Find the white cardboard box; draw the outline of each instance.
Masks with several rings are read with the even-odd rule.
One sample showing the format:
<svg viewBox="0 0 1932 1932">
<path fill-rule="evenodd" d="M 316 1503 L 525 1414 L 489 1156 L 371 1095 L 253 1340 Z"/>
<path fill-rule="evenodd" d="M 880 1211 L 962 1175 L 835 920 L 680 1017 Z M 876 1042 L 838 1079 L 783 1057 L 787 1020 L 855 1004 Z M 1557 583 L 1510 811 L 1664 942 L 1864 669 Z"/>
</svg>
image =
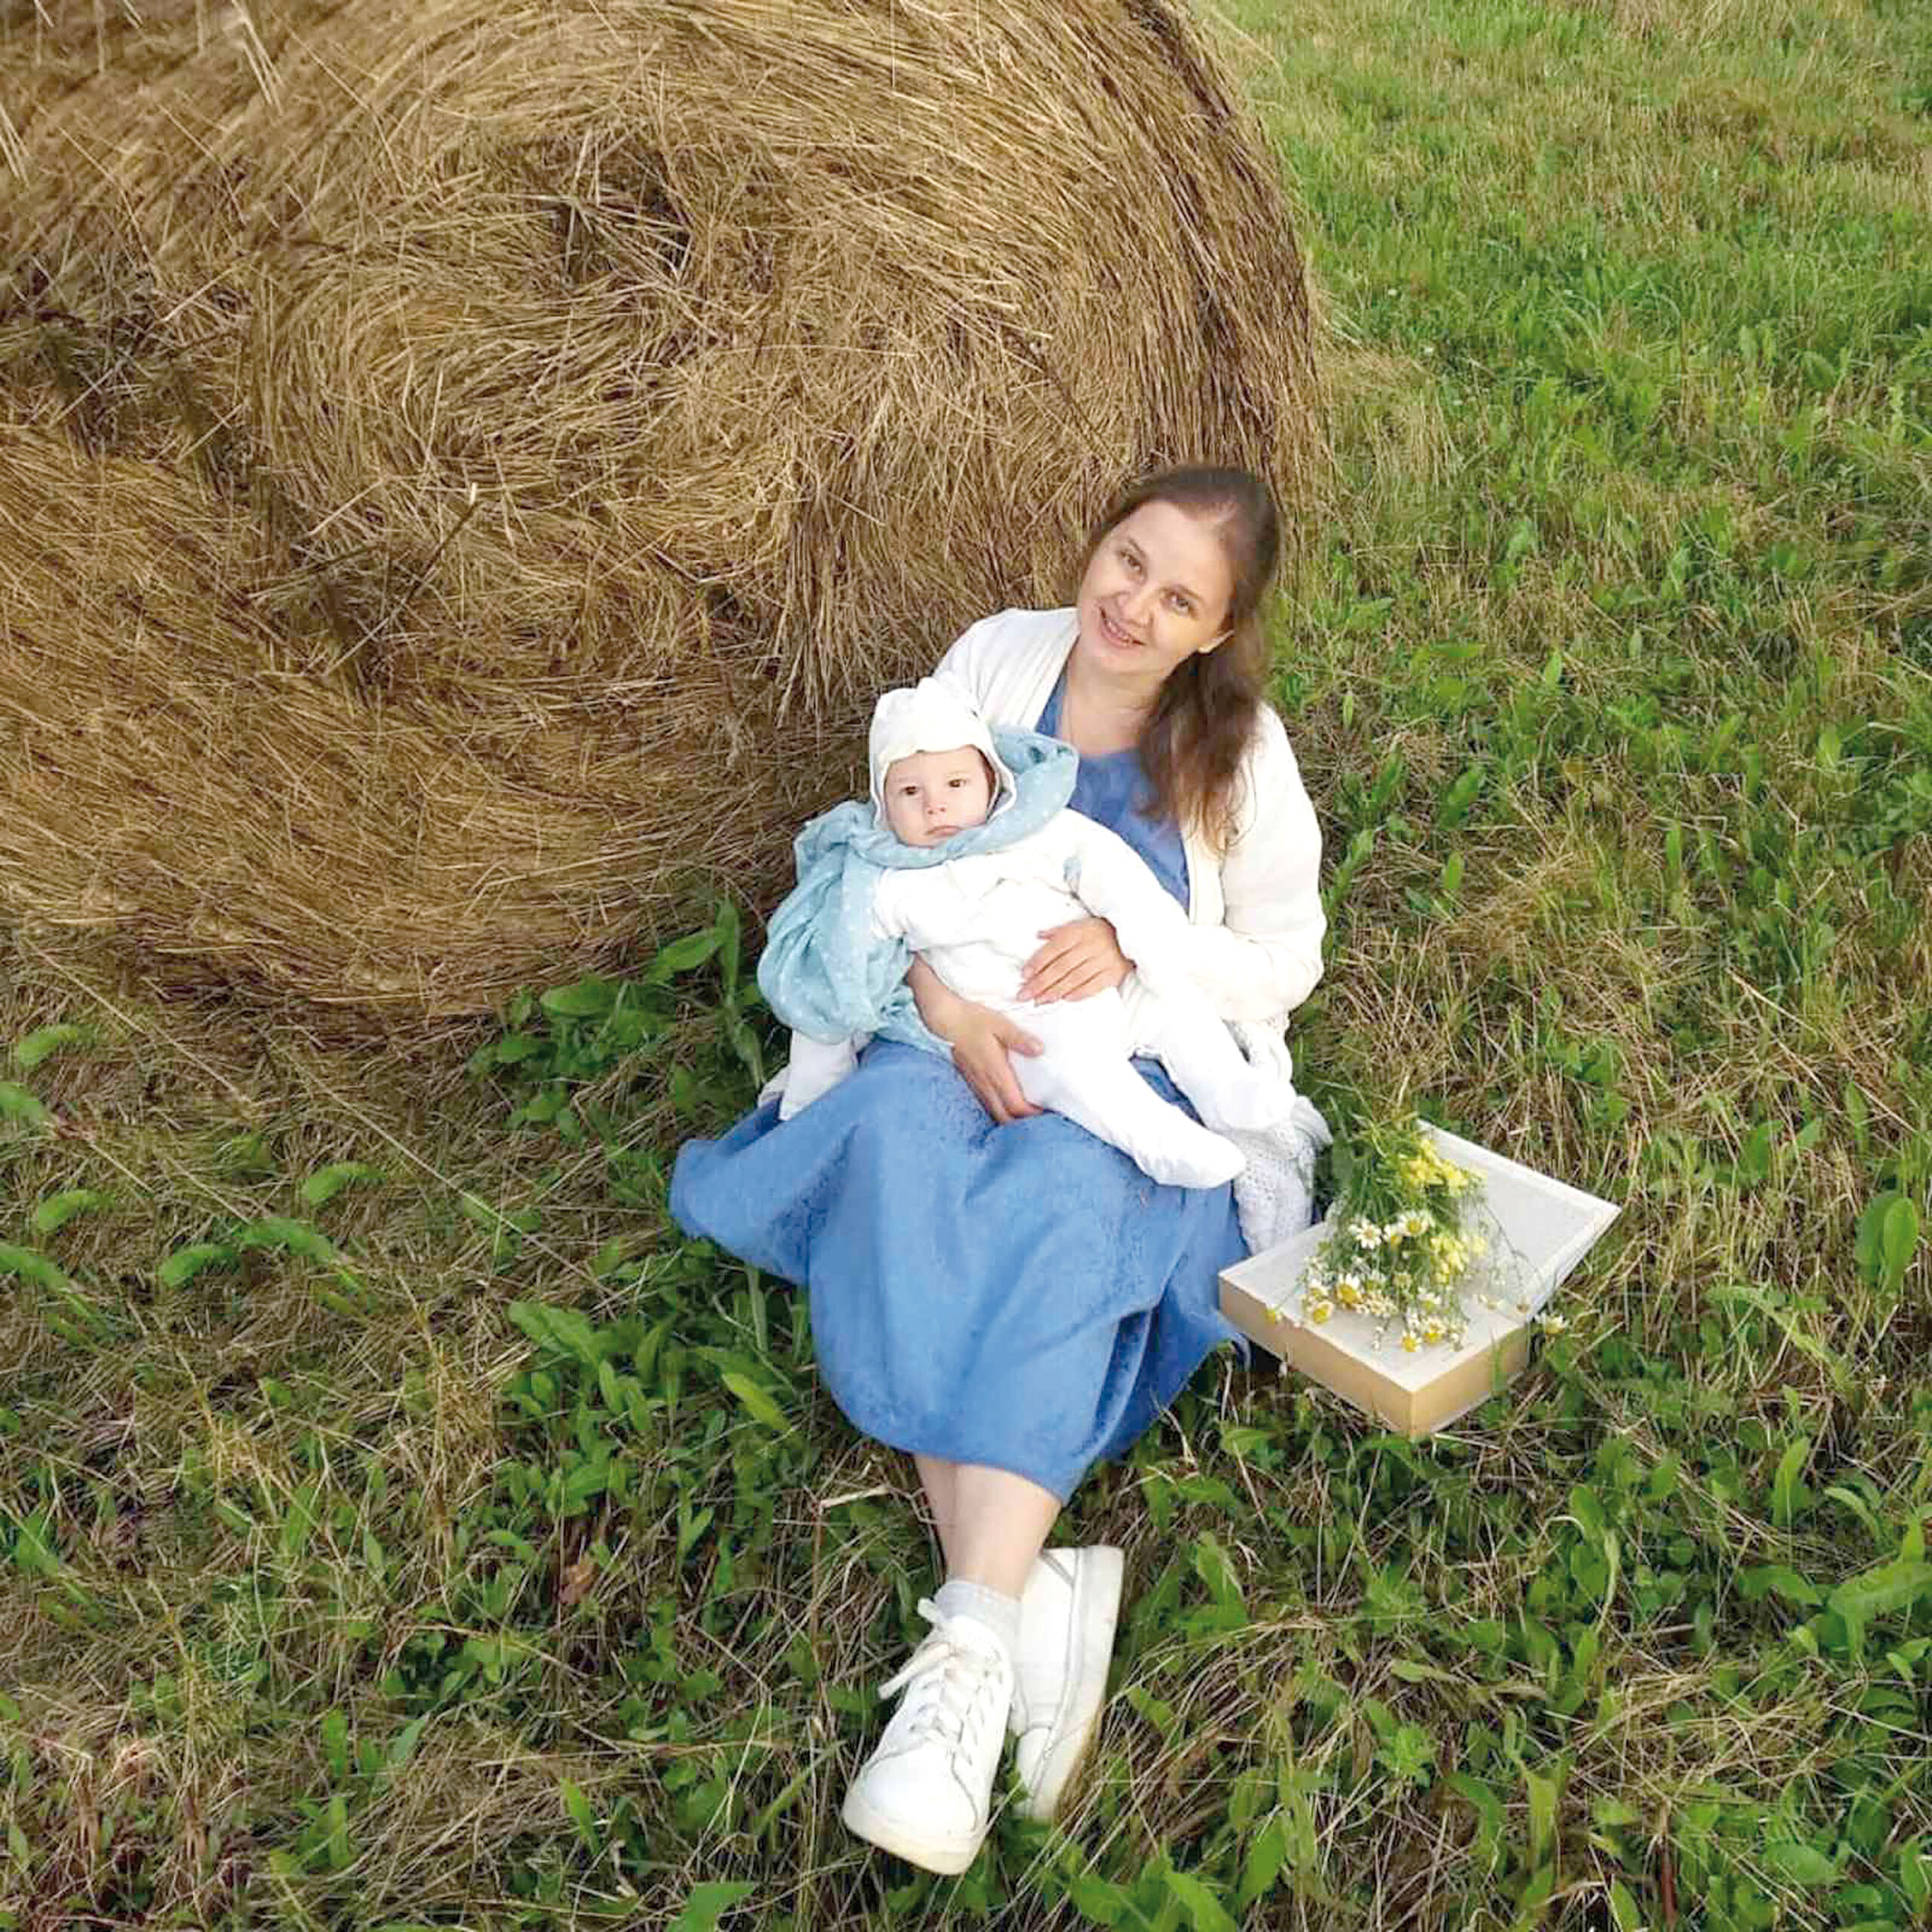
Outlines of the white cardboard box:
<svg viewBox="0 0 1932 1932">
<path fill-rule="evenodd" d="M 1429 1345 L 1406 1353 L 1392 1325 L 1378 1346 L 1382 1323 L 1339 1307 L 1320 1325 L 1304 1322 L 1299 1310 L 1302 1272 L 1334 1229 L 1333 1217 L 1222 1272 L 1222 1312 L 1251 1340 L 1398 1432 L 1417 1438 L 1458 1418 L 1503 1386 L 1527 1361 L 1531 1319 L 1616 1217 L 1620 1208 L 1431 1125 L 1424 1129 L 1446 1159 L 1477 1174 L 1491 1226 L 1492 1251 L 1472 1267 L 1463 1300 L 1469 1319 L 1463 1346 Z M 1503 1303 L 1494 1311 L 1482 1305 L 1485 1294 Z"/>
</svg>

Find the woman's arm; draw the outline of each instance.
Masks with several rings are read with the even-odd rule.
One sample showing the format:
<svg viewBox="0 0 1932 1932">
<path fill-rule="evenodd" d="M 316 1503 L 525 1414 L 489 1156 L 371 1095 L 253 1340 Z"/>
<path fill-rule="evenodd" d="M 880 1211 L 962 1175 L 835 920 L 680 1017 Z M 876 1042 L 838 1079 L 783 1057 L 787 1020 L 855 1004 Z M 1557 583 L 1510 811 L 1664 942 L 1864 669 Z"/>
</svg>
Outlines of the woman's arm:
<svg viewBox="0 0 1932 1932">
<path fill-rule="evenodd" d="M 952 1048 L 954 1063 L 997 1124 L 1004 1124 L 1039 1112 L 1022 1091 L 1009 1056 L 1014 1051 L 1032 1057 L 1041 1051 L 1040 1042 L 1007 1017 L 963 998 L 948 988 L 924 959 L 915 955 L 906 976 L 923 1021 L 930 1030 Z"/>
</svg>

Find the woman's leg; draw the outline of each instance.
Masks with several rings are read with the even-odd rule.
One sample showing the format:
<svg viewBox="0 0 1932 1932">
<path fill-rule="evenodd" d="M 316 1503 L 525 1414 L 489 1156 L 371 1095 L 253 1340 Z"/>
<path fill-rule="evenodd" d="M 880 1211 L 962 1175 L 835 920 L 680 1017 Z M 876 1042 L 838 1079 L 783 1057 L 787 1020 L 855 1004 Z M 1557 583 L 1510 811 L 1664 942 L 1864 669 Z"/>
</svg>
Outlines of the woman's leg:
<svg viewBox="0 0 1932 1932">
<path fill-rule="evenodd" d="M 1097 1730 L 1104 1695 L 1122 1581 L 1121 1553 L 1112 1547 L 1038 1552 L 1058 1510 L 1054 1498 L 1032 1483 L 1004 1471 L 921 1456 L 915 1460 L 940 1535 L 949 1583 L 965 1581 L 1020 1600 L 1019 1619 L 1008 1629 L 1017 1677 L 1009 1722 L 1014 1734 L 1024 1810 L 1035 1819 L 1052 1820 Z"/>
<path fill-rule="evenodd" d="M 1057 1497 L 1028 1479 L 1001 1469 L 920 1457 L 918 1465 L 937 1521 L 949 1579 L 970 1583 L 1016 1600 L 1022 1595 L 1032 1564 L 1061 1507 Z"/>
<path fill-rule="evenodd" d="M 954 1509 L 955 1463 L 937 1457 L 915 1453 L 913 1460 L 937 1531 L 946 1567 L 949 1571 L 952 1561 L 950 1527 Z"/>
<path fill-rule="evenodd" d="M 1010 1472 L 922 1456 L 915 1459 L 946 1552 L 946 1580 L 919 1609 L 934 1628 L 884 1688 L 901 1700 L 877 1746 L 848 1789 L 841 1817 L 854 1833 L 930 1870 L 956 1874 L 972 1861 L 989 1829 L 995 1774 L 1017 1709 L 1023 1590 L 1060 1504 L 1052 1493 Z"/>
</svg>

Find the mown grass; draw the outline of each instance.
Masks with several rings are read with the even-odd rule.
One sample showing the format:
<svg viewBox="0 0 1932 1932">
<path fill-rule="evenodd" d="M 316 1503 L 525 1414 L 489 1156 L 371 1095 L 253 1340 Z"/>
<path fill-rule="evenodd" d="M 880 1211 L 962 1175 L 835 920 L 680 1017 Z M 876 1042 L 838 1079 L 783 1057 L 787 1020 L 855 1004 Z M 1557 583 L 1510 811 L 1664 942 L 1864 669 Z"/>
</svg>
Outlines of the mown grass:
<svg viewBox="0 0 1932 1932">
<path fill-rule="evenodd" d="M 1387 1 L 1278 11 L 1248 0 L 1256 91 L 1299 198 L 1329 309 L 1335 488 L 1280 612 L 1278 685 L 1330 841 L 1331 965 L 1297 1030 L 1303 1072 L 1331 1106 L 1408 1101 L 1627 1205 L 1571 1298 L 1574 1331 L 1471 1421 L 1420 1447 L 1377 1435 L 1327 1398 L 1217 1361 L 1130 1459 L 1082 1491 L 1066 1534 L 1126 1546 L 1131 1595 L 1097 1769 L 1060 1833 L 1011 1820 L 963 1880 L 921 1878 L 844 1837 L 836 1799 L 876 1725 L 872 1687 L 912 1635 L 934 1557 L 900 1460 L 854 1438 L 814 1386 L 801 1303 L 666 1228 L 663 1161 L 743 1104 L 765 1046 L 721 927 L 624 992 L 585 989 L 513 1014 L 499 1035 L 377 1054 L 309 1038 L 297 1017 L 160 1000 L 73 947 L 21 935 L 5 958 L 0 1099 L 0 1923 L 350 1927 L 976 1922 L 1124 1927 L 1912 1925 L 1932 1900 L 1928 1266 L 1895 1201 L 1927 1208 L 1932 1129 L 1932 20 L 1915 6 Z"/>
</svg>

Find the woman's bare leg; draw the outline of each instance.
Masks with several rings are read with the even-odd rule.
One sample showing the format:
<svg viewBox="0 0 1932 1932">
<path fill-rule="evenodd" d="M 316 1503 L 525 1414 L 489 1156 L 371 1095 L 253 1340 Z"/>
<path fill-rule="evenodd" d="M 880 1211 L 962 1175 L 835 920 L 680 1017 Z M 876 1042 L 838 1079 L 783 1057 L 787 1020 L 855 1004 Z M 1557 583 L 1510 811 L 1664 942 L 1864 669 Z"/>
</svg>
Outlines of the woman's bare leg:
<svg viewBox="0 0 1932 1932">
<path fill-rule="evenodd" d="M 959 1465 L 942 1459 L 915 1453 L 913 1460 L 933 1517 L 946 1565 L 949 1571 L 952 1560 L 951 1524 L 955 1506 L 955 1476 Z"/>
<path fill-rule="evenodd" d="M 1021 1596 L 1033 1563 L 1060 1509 L 1059 1499 L 1030 1480 L 1003 1469 L 919 1456 L 915 1460 L 937 1524 L 949 1578 L 969 1582 L 1017 1599 Z"/>
</svg>

